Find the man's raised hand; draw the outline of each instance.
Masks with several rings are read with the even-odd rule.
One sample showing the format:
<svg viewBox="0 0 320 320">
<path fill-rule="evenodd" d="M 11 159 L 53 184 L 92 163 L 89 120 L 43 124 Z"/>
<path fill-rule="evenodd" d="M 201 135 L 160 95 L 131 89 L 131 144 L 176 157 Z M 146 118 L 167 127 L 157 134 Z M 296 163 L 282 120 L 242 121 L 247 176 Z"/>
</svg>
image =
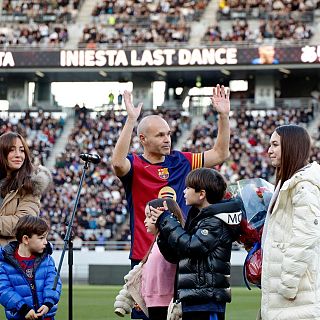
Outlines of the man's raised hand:
<svg viewBox="0 0 320 320">
<path fill-rule="evenodd" d="M 143 103 L 139 103 L 137 107 L 134 107 L 133 103 L 132 102 L 132 97 L 130 92 L 126 90 L 125 89 L 123 96 L 127 113 L 128 113 L 128 117 L 132 119 L 137 120 L 140 114 Z"/>
<path fill-rule="evenodd" d="M 219 114 L 224 114 L 228 115 L 230 111 L 230 102 L 229 98 L 230 94 L 230 90 L 225 88 L 222 84 L 221 88 L 219 84 L 215 87 L 213 87 L 213 95 L 211 99 L 213 105 L 216 110 Z"/>
</svg>

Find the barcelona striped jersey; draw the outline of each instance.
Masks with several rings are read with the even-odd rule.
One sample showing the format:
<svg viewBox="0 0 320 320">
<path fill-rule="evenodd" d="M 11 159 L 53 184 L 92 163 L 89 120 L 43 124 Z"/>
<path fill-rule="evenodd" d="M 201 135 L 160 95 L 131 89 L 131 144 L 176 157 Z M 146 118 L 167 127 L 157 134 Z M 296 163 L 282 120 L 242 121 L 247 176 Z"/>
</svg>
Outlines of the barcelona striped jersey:
<svg viewBox="0 0 320 320">
<path fill-rule="evenodd" d="M 138 260 L 142 260 L 147 252 L 155 236 L 147 233 L 144 225 L 145 213 L 145 207 L 148 202 L 156 198 L 161 198 L 168 197 L 176 200 L 185 216 L 188 210 L 184 199 L 185 179 L 189 172 L 197 168 L 203 167 L 204 157 L 204 153 L 192 153 L 188 152 L 172 151 L 170 155 L 166 155 L 163 163 L 152 164 L 141 155 L 131 154 L 127 156 L 131 164 L 131 169 L 126 175 L 120 178 L 123 183 L 125 189 L 128 208 L 130 215 L 131 245 L 130 259 Z"/>
</svg>

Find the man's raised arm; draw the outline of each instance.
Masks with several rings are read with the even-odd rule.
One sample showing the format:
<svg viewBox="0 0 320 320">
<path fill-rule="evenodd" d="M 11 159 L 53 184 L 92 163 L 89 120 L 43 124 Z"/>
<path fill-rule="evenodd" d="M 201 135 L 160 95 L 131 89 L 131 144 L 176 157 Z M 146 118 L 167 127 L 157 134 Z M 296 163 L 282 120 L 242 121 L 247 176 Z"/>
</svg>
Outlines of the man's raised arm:
<svg viewBox="0 0 320 320">
<path fill-rule="evenodd" d="M 141 111 L 142 103 L 141 103 L 135 108 L 133 104 L 132 105 L 131 95 L 128 91 L 124 91 L 124 100 L 127 113 L 127 118 L 124 126 L 121 132 L 118 140 L 115 146 L 112 157 L 112 165 L 114 169 L 117 176 L 121 177 L 125 175 L 129 172 L 131 164 L 127 157 L 129 151 L 131 140 L 132 133 L 136 123 Z"/>
<path fill-rule="evenodd" d="M 215 143 L 213 147 L 209 150 L 204 152 L 204 167 L 212 167 L 216 165 L 221 163 L 227 159 L 229 155 L 230 133 L 229 113 L 230 111 L 230 98 L 229 100 L 230 91 L 223 86 L 217 85 L 218 86 L 213 88 L 213 95 L 211 99 L 214 107 L 219 114 L 218 127 L 218 135 Z"/>
</svg>

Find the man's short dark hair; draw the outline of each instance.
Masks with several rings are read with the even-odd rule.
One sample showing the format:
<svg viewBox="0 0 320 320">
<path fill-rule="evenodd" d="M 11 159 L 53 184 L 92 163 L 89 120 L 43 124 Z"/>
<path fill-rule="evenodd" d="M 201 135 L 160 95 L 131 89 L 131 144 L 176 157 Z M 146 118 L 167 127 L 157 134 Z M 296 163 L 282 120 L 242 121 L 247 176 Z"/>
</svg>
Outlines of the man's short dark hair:
<svg viewBox="0 0 320 320">
<path fill-rule="evenodd" d="M 15 235 L 17 240 L 21 243 L 22 241 L 23 236 L 26 235 L 30 238 L 34 235 L 36 235 L 40 236 L 49 231 L 49 226 L 45 220 L 36 216 L 27 215 L 20 218 L 15 228 Z"/>
<path fill-rule="evenodd" d="M 227 186 L 226 182 L 223 176 L 217 171 L 213 169 L 207 168 L 200 168 L 194 170 L 190 172 L 186 178 L 186 186 L 193 188 L 197 192 L 204 190 L 206 191 L 206 197 L 207 201 L 211 204 L 221 201 L 223 199 Z"/>
</svg>

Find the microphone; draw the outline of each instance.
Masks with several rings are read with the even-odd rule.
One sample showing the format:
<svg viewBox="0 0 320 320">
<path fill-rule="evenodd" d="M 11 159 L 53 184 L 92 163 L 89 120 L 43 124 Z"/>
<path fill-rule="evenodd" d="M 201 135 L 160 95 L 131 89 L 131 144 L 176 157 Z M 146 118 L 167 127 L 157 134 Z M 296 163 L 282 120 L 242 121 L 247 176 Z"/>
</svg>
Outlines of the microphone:
<svg viewBox="0 0 320 320">
<path fill-rule="evenodd" d="M 99 155 L 97 154 L 82 153 L 81 155 L 80 153 L 80 159 L 81 159 L 86 162 L 90 162 L 94 164 L 98 164 L 99 163 L 101 159 Z"/>
</svg>

